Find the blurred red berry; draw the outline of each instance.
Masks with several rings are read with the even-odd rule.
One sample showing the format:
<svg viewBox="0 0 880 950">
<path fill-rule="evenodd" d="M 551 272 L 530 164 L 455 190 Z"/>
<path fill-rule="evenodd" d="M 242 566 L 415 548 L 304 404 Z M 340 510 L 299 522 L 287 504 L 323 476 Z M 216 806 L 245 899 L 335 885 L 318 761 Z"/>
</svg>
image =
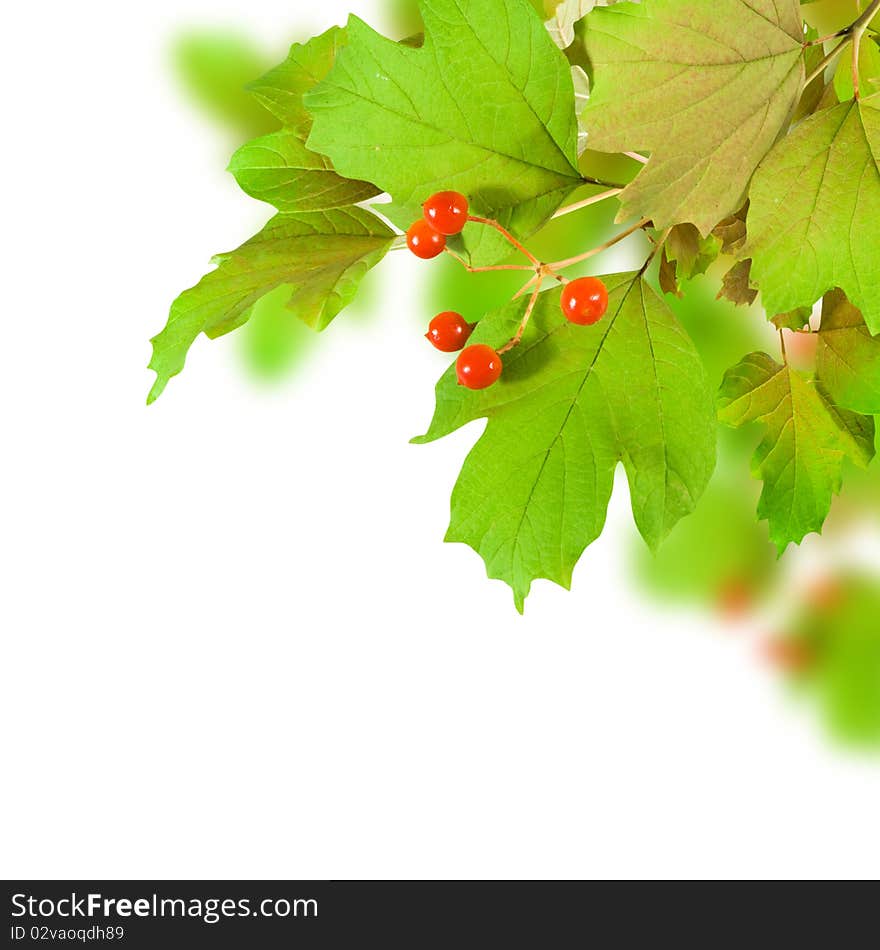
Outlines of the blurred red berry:
<svg viewBox="0 0 880 950">
<path fill-rule="evenodd" d="M 767 642 L 765 648 L 765 654 L 767 658 L 774 666 L 788 673 L 803 673 L 810 669 L 816 661 L 815 651 L 809 643 L 803 639 L 788 636 L 784 637 L 778 637 Z"/>
</svg>

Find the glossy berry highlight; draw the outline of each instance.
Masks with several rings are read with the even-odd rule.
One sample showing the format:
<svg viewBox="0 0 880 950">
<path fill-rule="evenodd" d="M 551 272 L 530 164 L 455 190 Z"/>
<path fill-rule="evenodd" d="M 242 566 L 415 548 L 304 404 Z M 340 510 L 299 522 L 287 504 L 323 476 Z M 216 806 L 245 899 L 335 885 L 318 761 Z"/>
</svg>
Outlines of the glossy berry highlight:
<svg viewBox="0 0 880 950">
<path fill-rule="evenodd" d="M 469 204 L 466 197 L 461 193 L 454 191 L 444 191 L 433 194 L 423 205 L 424 219 L 430 226 L 443 235 L 454 235 L 460 233 L 467 221 Z"/>
<path fill-rule="evenodd" d="M 406 232 L 407 245 L 413 254 L 422 259 L 431 259 L 442 253 L 446 245 L 446 237 L 437 231 L 423 218 L 413 223 Z"/>
<path fill-rule="evenodd" d="M 479 390 L 489 387 L 498 380 L 502 372 L 502 362 L 497 352 L 487 345 L 483 344 L 477 344 L 465 347 L 456 360 L 456 373 L 459 384 L 473 390 Z"/>
<path fill-rule="evenodd" d="M 583 277 L 571 281 L 564 286 L 561 297 L 561 308 L 567 320 L 578 325 L 593 325 L 607 312 L 608 302 L 608 295 L 607 288 L 601 280 L 595 277 Z"/>
<path fill-rule="evenodd" d="M 431 320 L 425 337 L 430 341 L 435 348 L 443 352 L 454 352 L 462 349 L 475 326 L 467 322 L 460 313 L 453 311 L 446 311 L 438 314 Z"/>
</svg>

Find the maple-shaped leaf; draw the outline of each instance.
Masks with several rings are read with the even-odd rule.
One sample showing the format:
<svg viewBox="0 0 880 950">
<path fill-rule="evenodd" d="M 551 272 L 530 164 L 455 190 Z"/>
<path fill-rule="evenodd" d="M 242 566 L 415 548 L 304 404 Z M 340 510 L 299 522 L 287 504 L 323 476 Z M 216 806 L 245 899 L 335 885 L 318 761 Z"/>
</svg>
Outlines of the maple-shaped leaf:
<svg viewBox="0 0 880 950">
<path fill-rule="evenodd" d="M 437 190 L 454 189 L 467 195 L 474 213 L 498 219 L 521 237 L 532 233 L 547 220 L 567 194 L 584 182 L 577 168 L 577 133 L 570 66 L 527 0 L 424 0 L 421 10 L 425 26 L 424 46 L 415 50 L 385 38 L 354 16 L 348 21 L 348 40 L 326 78 L 304 100 L 314 119 L 307 146 L 330 157 L 337 172 L 347 177 L 371 181 L 395 200 L 382 211 L 403 228 L 421 215 L 421 203 Z M 465 227 L 465 245 L 477 261 L 496 259 L 510 251 L 496 231 L 475 225 Z"/>
<path fill-rule="evenodd" d="M 253 197 L 271 204 L 283 212 L 317 211 L 348 206 L 375 196 L 380 192 L 370 183 L 343 178 L 334 171 L 329 159 L 310 150 L 298 136 L 289 130 L 281 130 L 250 141 L 238 149 L 232 157 L 229 168 L 242 190 Z"/>
<path fill-rule="evenodd" d="M 293 44 L 285 61 L 248 86 L 260 102 L 290 130 L 304 141 L 311 128 L 311 117 L 303 103 L 303 96 L 327 75 L 334 63 L 338 52 L 348 42 L 345 28 L 334 27 L 302 44 Z"/>
<path fill-rule="evenodd" d="M 841 291 L 835 290 L 824 296 L 820 331 L 818 335 L 816 358 L 816 369 L 823 386 L 840 406 L 861 413 L 880 414 L 880 338 L 871 335 L 859 310 L 850 303 Z"/>
<path fill-rule="evenodd" d="M 690 221 L 705 235 L 724 217 L 742 205 L 751 175 L 791 116 L 803 86 L 802 23 L 797 0 L 646 0 L 638 6 L 626 3 L 593 10 L 586 19 L 585 44 L 593 70 L 592 96 L 583 117 L 589 130 L 589 148 L 607 152 L 650 151 L 650 160 L 622 193 L 619 220 L 648 216 L 659 229 Z"/>
<path fill-rule="evenodd" d="M 290 308 L 301 320 L 318 330 L 323 329 L 354 296 L 363 275 L 385 255 L 395 235 L 380 219 L 359 207 L 320 212 L 276 215 L 261 231 L 236 250 L 216 257 L 217 268 L 205 275 L 197 285 L 181 294 L 174 302 L 165 328 L 153 340 L 153 354 L 150 366 L 158 375 L 147 400 L 152 403 L 162 392 L 170 378 L 182 371 L 188 349 L 201 332 L 213 339 L 236 328 L 246 321 L 255 302 L 279 286 L 288 286 L 291 293 Z"/>
<path fill-rule="evenodd" d="M 880 103 L 880 94 L 841 104 L 807 118 L 775 146 L 756 172 L 751 186 L 748 219 L 749 237 L 741 254 L 752 258 L 752 277 L 769 312 L 781 312 L 812 305 L 831 289 L 839 287 L 862 313 L 872 333 L 880 332 Z"/>
<path fill-rule="evenodd" d="M 579 555 L 602 531 L 616 467 L 622 461 L 628 477 L 635 521 L 645 541 L 654 549 L 681 517 L 692 511 L 713 470 L 715 454 L 715 414 L 703 367 L 695 348 L 660 297 L 635 272 L 603 278 L 609 290 L 608 313 L 595 327 L 574 326 L 561 313 L 558 290 L 541 293 L 521 345 L 505 354 L 503 378 L 488 390 L 472 391 L 457 385 L 453 367 L 437 383 L 435 414 L 428 432 L 414 441 L 430 442 L 479 417 L 489 417 L 488 427 L 466 459 L 452 496 L 452 511 L 447 540 L 467 543 L 483 556 L 489 576 L 508 582 L 520 611 L 534 578 L 547 578 L 567 587 Z M 519 301 L 483 317 L 470 339 L 497 347 L 511 338 L 523 313 Z"/>
<path fill-rule="evenodd" d="M 860 466 L 867 466 L 874 454 L 874 418 L 839 408 L 820 384 L 787 365 L 779 364 L 765 353 L 757 352 L 747 356 L 727 373 L 721 387 L 719 399 L 719 419 L 735 428 L 751 422 L 761 422 L 765 433 L 752 460 L 753 473 L 764 482 L 758 508 L 759 517 L 768 520 L 771 539 L 781 552 L 791 543 L 799 543 L 807 533 L 820 532 L 830 508 L 833 495 L 840 491 L 844 461 L 847 457 Z"/>
</svg>

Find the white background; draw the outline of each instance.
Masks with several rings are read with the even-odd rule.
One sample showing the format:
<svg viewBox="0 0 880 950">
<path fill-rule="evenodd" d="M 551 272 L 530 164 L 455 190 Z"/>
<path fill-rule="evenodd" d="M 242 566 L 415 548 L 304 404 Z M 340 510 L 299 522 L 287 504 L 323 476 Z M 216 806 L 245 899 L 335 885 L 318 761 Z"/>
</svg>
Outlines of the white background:
<svg viewBox="0 0 880 950">
<path fill-rule="evenodd" d="M 703 619 L 646 602 L 629 581 L 625 554 L 629 517 L 625 482 L 619 481 L 607 532 L 577 567 L 573 594 L 539 582 L 520 619 L 503 584 L 486 581 L 480 559 L 464 546 L 442 545 L 451 484 L 480 424 L 429 447 L 407 445 L 430 418 L 433 380 L 444 364 L 412 331 L 417 261 L 400 253 L 383 266 L 381 319 L 368 327 L 334 323 L 304 371 L 280 388 L 258 387 L 241 372 L 234 339 L 197 342 L 185 370 L 147 410 L 149 339 L 162 325 L 171 299 L 205 270 L 210 253 L 237 245 L 267 214 L 222 174 L 227 149 L 214 128 L 183 103 L 168 66 L 168 45 L 180 26 L 237 25 L 281 56 L 296 26 L 317 30 L 344 20 L 347 5 L 376 22 L 367 0 L 327 0 L 303 15 L 287 0 L 158 0 L 146 4 L 28 4 L 5 11 L 3 176 L 2 501 L 2 875 L 9 877 L 303 877 L 876 876 L 880 870 L 879 770 L 828 745 L 812 712 L 790 703 L 776 677 L 758 662 L 747 630 L 718 631 Z"/>
</svg>

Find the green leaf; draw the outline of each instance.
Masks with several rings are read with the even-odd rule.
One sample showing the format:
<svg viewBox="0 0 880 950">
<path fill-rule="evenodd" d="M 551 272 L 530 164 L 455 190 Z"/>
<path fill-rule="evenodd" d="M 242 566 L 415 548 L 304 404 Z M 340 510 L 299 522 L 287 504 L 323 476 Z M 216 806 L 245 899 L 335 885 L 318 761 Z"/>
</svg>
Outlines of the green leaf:
<svg viewBox="0 0 880 950">
<path fill-rule="evenodd" d="M 817 363 L 817 374 L 825 388 L 839 405 L 857 412 L 880 415 L 880 339 L 871 335 L 859 310 L 850 303 L 842 292 L 836 290 L 827 294 L 823 301 L 821 327 L 818 336 L 816 359 Z"/>
<path fill-rule="evenodd" d="M 765 482 L 758 506 L 758 516 L 768 520 L 771 539 L 782 553 L 791 542 L 798 543 L 810 532 L 820 532 L 831 505 L 833 495 L 840 491 L 844 459 L 848 458 L 862 466 L 867 466 L 874 454 L 874 422 L 872 418 L 838 408 L 817 382 L 759 352 L 749 355 L 727 373 L 721 387 L 719 401 L 719 419 L 735 428 L 750 422 L 760 422 L 766 432 L 753 457 L 753 472 Z"/>
<path fill-rule="evenodd" d="M 187 31 L 176 40 L 173 51 L 174 65 L 178 76 L 186 91 L 202 109 L 224 124 L 243 136 L 263 134 L 277 128 L 277 123 L 246 90 L 246 86 L 266 68 L 265 58 L 261 50 L 235 32 L 212 30 Z"/>
<path fill-rule="evenodd" d="M 859 52 L 859 82 L 861 95 L 866 95 L 877 91 L 875 83 L 880 77 L 880 48 L 870 38 L 864 37 L 861 42 Z M 833 80 L 834 89 L 838 99 L 842 102 L 852 99 L 854 95 L 853 76 L 853 57 L 850 49 L 846 49 L 838 61 Z"/>
<path fill-rule="evenodd" d="M 593 11 L 586 19 L 585 44 L 593 70 L 593 94 L 585 113 L 590 149 L 609 152 L 648 151 L 651 159 L 622 194 L 619 220 L 648 216 L 659 229 L 690 221 L 706 236 L 721 219 L 742 205 L 752 173 L 789 120 L 803 86 L 802 23 L 797 0 L 646 0 L 639 6 L 625 3 Z"/>
<path fill-rule="evenodd" d="M 344 207 L 373 197 L 380 192 L 371 184 L 343 178 L 335 173 L 328 159 L 313 152 L 291 131 L 281 130 L 251 141 L 239 148 L 233 156 L 228 169 L 235 177 L 239 185 L 247 194 L 273 205 L 281 212 L 309 212 Z"/>
<path fill-rule="evenodd" d="M 669 260 L 676 262 L 678 278 L 688 280 L 705 272 L 718 256 L 722 241 L 713 235 L 704 238 L 693 224 L 686 223 L 674 226 L 667 236 L 665 247 Z"/>
<path fill-rule="evenodd" d="M 609 308 L 604 320 L 590 328 L 570 324 L 560 311 L 558 290 L 541 294 L 521 344 L 505 355 L 502 379 L 488 390 L 474 392 L 457 385 L 453 367 L 441 378 L 436 390 L 437 407 L 428 433 L 413 441 L 430 442 L 479 417 L 489 417 L 488 426 L 466 460 L 452 496 L 452 514 L 447 540 L 467 543 L 484 557 L 489 575 L 509 583 L 520 611 L 533 579 L 543 577 L 567 587 L 579 555 L 602 531 L 616 467 L 622 461 L 628 477 L 635 521 L 646 542 L 654 549 L 681 517 L 693 510 L 714 467 L 715 424 L 712 400 L 701 362 L 691 342 L 665 304 L 637 273 L 603 277 L 609 290 Z M 484 317 L 470 339 L 498 347 L 510 338 L 521 318 L 524 306 L 519 301 Z"/>
<path fill-rule="evenodd" d="M 250 84 L 249 88 L 259 101 L 289 129 L 302 139 L 306 138 L 311 127 L 311 117 L 303 103 L 303 96 L 327 75 L 336 59 L 337 54 L 347 41 L 346 31 L 339 27 L 333 27 L 324 33 L 311 39 L 306 44 L 293 44 L 285 62 L 269 71 L 261 78 Z"/>
<path fill-rule="evenodd" d="M 801 306 L 812 306 L 826 292 L 838 286 L 862 313 L 872 333 L 880 333 L 880 254 L 878 248 L 880 210 L 880 94 L 870 98 L 844 103 L 809 117 L 776 145 L 755 174 L 751 188 L 748 220 L 749 238 L 740 255 L 752 258 L 752 278 L 760 289 L 768 312 L 785 312 Z"/>
<path fill-rule="evenodd" d="M 382 208 L 391 220 L 404 227 L 421 214 L 421 203 L 434 191 L 451 187 L 467 195 L 476 214 L 497 218 L 521 237 L 535 232 L 582 179 L 577 169 L 577 132 L 570 67 L 527 0 L 424 0 L 425 42 L 421 49 L 408 48 L 380 36 L 355 16 L 348 21 L 349 40 L 326 79 L 305 97 L 313 121 L 308 147 L 330 157 L 339 174 L 371 181 L 392 196 L 396 204 Z M 465 244 L 477 261 L 493 260 L 510 251 L 495 231 L 475 225 L 465 227 Z"/>
<path fill-rule="evenodd" d="M 770 320 L 777 329 L 781 330 L 785 329 L 793 331 L 801 331 L 810 321 L 812 314 L 812 308 L 808 307 L 794 309 L 786 313 L 774 315 Z"/>
<path fill-rule="evenodd" d="M 300 319 L 316 329 L 323 329 L 354 296 L 364 274 L 384 256 L 395 236 L 377 217 L 358 207 L 320 212 L 276 215 L 261 232 L 234 251 L 216 257 L 217 268 L 173 302 L 166 327 L 153 340 L 153 355 L 149 366 L 158 374 L 147 401 L 152 402 L 159 396 L 170 378 L 182 370 L 189 347 L 201 332 L 213 339 L 245 323 L 255 302 L 279 286 L 288 286 L 292 295 L 289 306 Z"/>
</svg>

